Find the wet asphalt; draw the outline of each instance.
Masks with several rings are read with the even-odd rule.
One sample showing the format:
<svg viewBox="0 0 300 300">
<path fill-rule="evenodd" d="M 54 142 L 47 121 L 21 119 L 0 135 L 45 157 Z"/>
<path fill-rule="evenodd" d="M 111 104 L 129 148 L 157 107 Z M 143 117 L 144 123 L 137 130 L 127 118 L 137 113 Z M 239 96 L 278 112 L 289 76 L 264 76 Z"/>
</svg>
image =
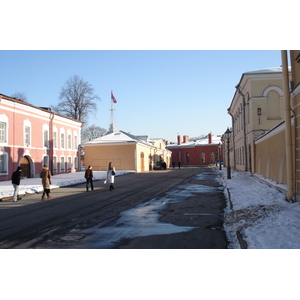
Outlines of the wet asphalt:
<svg viewBox="0 0 300 300">
<path fill-rule="evenodd" d="M 95 191 L 87 193 L 83 184 L 72 187 L 58 189 L 51 192 L 52 199 L 41 202 L 40 195 L 33 195 L 25 197 L 18 203 L 1 203 L 0 212 L 0 248 L 70 249 L 226 249 L 228 244 L 223 226 L 224 210 L 226 203 L 222 187 L 218 182 L 218 177 L 213 168 L 205 167 L 194 167 L 192 168 L 173 169 L 144 173 L 132 174 L 116 177 L 115 190 L 111 191 L 100 181 L 94 183 Z"/>
</svg>

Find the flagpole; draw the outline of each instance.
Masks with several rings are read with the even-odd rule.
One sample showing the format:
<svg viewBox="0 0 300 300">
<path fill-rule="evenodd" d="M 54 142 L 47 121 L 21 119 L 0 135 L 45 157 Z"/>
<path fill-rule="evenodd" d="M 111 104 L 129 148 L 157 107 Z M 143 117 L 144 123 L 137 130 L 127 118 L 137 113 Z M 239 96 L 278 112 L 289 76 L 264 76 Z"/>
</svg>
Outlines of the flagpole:
<svg viewBox="0 0 300 300">
<path fill-rule="evenodd" d="M 110 108 L 111 112 L 111 129 L 114 133 L 115 129 L 114 118 L 114 111 L 115 109 L 113 107 L 113 102 L 114 104 L 112 96 L 113 95 L 113 91 L 111 89 L 111 110 Z"/>
</svg>

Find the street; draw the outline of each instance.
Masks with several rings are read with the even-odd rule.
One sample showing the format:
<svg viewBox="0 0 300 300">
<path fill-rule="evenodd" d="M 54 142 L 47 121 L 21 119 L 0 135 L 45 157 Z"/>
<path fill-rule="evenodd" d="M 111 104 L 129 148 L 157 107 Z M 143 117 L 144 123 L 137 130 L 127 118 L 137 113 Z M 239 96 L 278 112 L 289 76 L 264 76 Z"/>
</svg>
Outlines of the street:
<svg viewBox="0 0 300 300">
<path fill-rule="evenodd" d="M 0 248 L 9 249 L 100 249 L 104 248 L 135 249 L 227 249 L 226 233 L 223 229 L 223 210 L 226 204 L 222 188 L 218 183 L 213 169 L 207 167 L 199 168 L 191 168 L 173 169 L 116 176 L 115 188 L 112 192 L 100 181 L 94 181 L 94 191 L 86 192 L 84 184 L 51 190 L 51 200 L 40 201 L 41 195 L 37 194 L 24 197 L 20 202 L 0 202 Z"/>
</svg>

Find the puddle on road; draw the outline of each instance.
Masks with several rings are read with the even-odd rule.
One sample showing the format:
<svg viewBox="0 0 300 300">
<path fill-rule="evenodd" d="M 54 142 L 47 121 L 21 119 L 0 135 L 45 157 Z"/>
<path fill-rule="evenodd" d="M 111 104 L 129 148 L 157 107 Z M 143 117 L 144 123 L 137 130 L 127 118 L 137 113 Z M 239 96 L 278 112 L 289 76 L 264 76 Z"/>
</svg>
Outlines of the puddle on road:
<svg viewBox="0 0 300 300">
<path fill-rule="evenodd" d="M 199 173 L 201 174 L 197 174 L 195 177 L 195 179 L 200 180 L 215 180 L 215 174 L 213 173 Z"/>
<path fill-rule="evenodd" d="M 223 189 L 197 184 L 188 184 L 186 185 L 178 186 L 177 188 L 167 193 L 165 197 L 161 198 L 155 198 L 134 208 L 128 210 L 121 213 L 116 221 L 110 220 L 88 229 L 82 231 L 80 232 L 86 234 L 86 238 L 79 243 L 84 244 L 85 248 L 108 249 L 112 248 L 122 241 L 143 236 L 169 234 L 190 231 L 196 227 L 184 226 L 179 226 L 159 221 L 160 216 L 159 212 L 167 207 L 168 204 L 184 201 L 186 199 L 198 193 L 209 193 L 216 192 Z"/>
<path fill-rule="evenodd" d="M 85 233 L 90 235 L 83 242 L 90 248 L 95 248 L 108 249 L 112 248 L 122 240 L 131 239 L 142 236 L 169 234 L 190 231 L 196 227 L 190 227 L 178 226 L 168 223 L 164 223 L 158 220 L 161 216 L 158 212 L 166 208 L 167 204 L 175 201 L 168 198 L 154 198 L 148 202 L 141 204 L 134 208 L 128 210 L 121 213 L 117 221 L 112 225 L 107 227 L 103 227 L 103 223 L 99 229 L 99 225 L 83 231 Z"/>
</svg>

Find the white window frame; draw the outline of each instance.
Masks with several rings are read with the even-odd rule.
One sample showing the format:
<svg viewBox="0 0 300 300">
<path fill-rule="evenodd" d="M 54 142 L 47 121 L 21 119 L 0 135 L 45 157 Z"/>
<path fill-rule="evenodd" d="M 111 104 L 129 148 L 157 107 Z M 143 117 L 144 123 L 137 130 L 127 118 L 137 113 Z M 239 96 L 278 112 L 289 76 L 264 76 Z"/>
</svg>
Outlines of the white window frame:
<svg viewBox="0 0 300 300">
<path fill-rule="evenodd" d="M 0 176 L 3 175 L 8 175 L 8 161 L 9 157 L 7 152 L 1 151 L 0 152 L 0 156 L 4 158 L 3 167 L 4 165 L 3 171 L 1 168 L 1 164 L 0 167 Z"/>
<path fill-rule="evenodd" d="M 60 172 L 65 172 L 65 156 L 61 156 L 60 159 Z"/>
<path fill-rule="evenodd" d="M 3 145 L 7 145 L 8 143 L 8 137 L 9 139 L 8 130 L 8 117 L 4 114 L 0 114 L 0 122 L 5 124 L 4 132 L 3 137 L 4 135 L 4 139 L 2 142 L 0 139 L 0 144 Z"/>
<path fill-rule="evenodd" d="M 44 124 L 43 127 L 43 147 L 48 148 L 49 148 L 49 126 L 46 124 Z"/>
<path fill-rule="evenodd" d="M 23 123 L 24 129 L 24 145 L 27 147 L 31 146 L 31 135 L 32 137 L 31 130 L 32 132 L 31 127 L 31 123 L 29 119 L 25 119 L 27 120 L 24 120 L 24 125 Z M 25 131 L 28 129 L 28 132 Z M 27 136 L 28 134 L 28 138 Z"/>
<path fill-rule="evenodd" d="M 58 172 L 57 167 L 57 157 L 55 154 L 53 157 L 53 172 L 56 173 Z"/>
</svg>

